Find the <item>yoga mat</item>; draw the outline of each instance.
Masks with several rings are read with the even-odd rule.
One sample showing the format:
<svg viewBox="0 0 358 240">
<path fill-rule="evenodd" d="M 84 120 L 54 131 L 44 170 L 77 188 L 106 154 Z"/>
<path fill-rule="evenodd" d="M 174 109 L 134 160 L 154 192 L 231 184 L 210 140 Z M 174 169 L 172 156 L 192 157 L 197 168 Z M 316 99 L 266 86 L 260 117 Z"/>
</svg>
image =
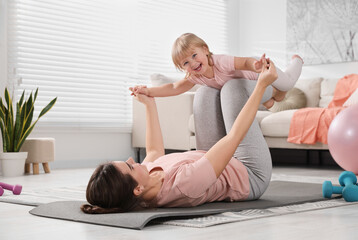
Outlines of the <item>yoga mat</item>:
<svg viewBox="0 0 358 240">
<path fill-rule="evenodd" d="M 272 181 L 266 192 L 259 200 L 238 202 L 220 202 L 208 203 L 200 206 L 188 208 L 162 208 L 148 209 L 134 212 L 105 214 L 85 214 L 80 210 L 80 206 L 86 202 L 80 201 L 59 201 L 41 205 L 30 211 L 31 214 L 39 216 L 67 220 L 109 226 L 136 229 L 143 229 L 148 222 L 154 219 L 169 217 L 198 216 L 227 212 L 235 212 L 250 209 L 260 209 L 312 202 L 325 200 L 322 196 L 322 184 L 305 183 L 278 181 Z"/>
</svg>

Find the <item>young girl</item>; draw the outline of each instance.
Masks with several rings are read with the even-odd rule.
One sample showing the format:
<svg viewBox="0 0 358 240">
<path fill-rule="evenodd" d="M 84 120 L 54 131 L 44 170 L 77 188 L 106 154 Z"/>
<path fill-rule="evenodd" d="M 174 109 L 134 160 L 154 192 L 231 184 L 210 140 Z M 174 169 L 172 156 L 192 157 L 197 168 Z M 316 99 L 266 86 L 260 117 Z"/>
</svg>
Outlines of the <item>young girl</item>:
<svg viewBox="0 0 358 240">
<path fill-rule="evenodd" d="M 210 52 L 208 45 L 202 39 L 191 33 L 187 33 L 180 36 L 174 43 L 172 51 L 172 59 L 177 69 L 186 72 L 186 77 L 178 82 L 163 85 L 158 87 L 146 88 L 146 86 L 136 86 L 130 89 L 133 93 L 142 94 L 153 97 L 162 97 L 178 95 L 191 89 L 196 84 L 206 85 L 217 89 L 221 89 L 225 82 L 234 78 L 244 78 L 257 81 L 259 73 L 264 62 L 269 60 L 265 58 L 265 54 L 258 60 L 251 58 L 227 56 L 228 55 L 216 55 Z M 275 101 L 282 101 L 286 93 L 294 86 L 301 73 L 303 62 L 299 55 L 294 55 L 290 64 L 284 73 L 277 68 L 278 79 L 273 84 L 273 91 L 272 98 L 263 104 L 267 108 L 271 108 Z"/>
<path fill-rule="evenodd" d="M 222 201 L 237 201 L 258 199 L 265 191 L 269 185 L 272 167 L 270 154 L 255 117 L 261 100 L 265 97 L 267 87 L 278 77 L 273 62 L 263 63 L 262 71 L 250 97 L 242 83 L 249 80 L 226 82 L 221 91 L 207 87 L 200 88 L 200 95 L 212 99 L 212 90 L 219 92 L 223 100 L 234 100 L 230 109 L 222 112 L 223 118 L 230 126 L 230 130 L 227 135 L 217 139 L 218 141 L 206 151 L 193 151 L 164 155 L 164 149 L 156 105 L 154 98 L 139 94 L 134 96 L 146 107 L 146 156 L 142 164 L 136 163 L 130 157 L 126 162 L 116 161 L 100 165 L 94 172 L 89 181 L 86 192 L 86 197 L 89 204 L 85 204 L 80 208 L 86 213 L 100 213 L 123 212 L 134 210 L 143 207 L 183 207 L 196 206 L 207 202 Z M 215 110 L 215 104 L 210 104 L 207 110 Z M 252 151 L 252 147 L 256 147 L 258 151 Z M 227 106 L 227 102 L 221 102 L 222 105 Z M 235 112 L 238 108 L 239 115 Z"/>
</svg>

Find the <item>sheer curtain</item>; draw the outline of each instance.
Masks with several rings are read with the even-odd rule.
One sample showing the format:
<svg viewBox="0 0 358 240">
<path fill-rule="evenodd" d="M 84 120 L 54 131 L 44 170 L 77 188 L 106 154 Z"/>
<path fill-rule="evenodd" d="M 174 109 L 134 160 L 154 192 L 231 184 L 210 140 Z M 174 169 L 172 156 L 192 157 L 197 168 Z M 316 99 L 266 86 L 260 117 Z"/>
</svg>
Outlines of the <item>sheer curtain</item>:
<svg viewBox="0 0 358 240">
<path fill-rule="evenodd" d="M 175 1 L 163 0 L 159 1 L 139 0 L 64 0 L 60 1 L 46 0 L 8 0 L 8 77 L 14 84 L 15 93 L 18 97 L 24 89 L 29 93 L 39 87 L 39 92 L 35 110 L 35 116 L 54 97 L 58 96 L 58 101 L 52 110 L 46 114 L 39 123 L 43 125 L 79 127 L 110 127 L 130 129 L 132 116 L 131 104 L 132 100 L 127 87 L 138 84 L 149 84 L 149 74 L 158 73 L 179 77 L 184 75 L 176 71 L 171 61 L 171 46 L 176 37 L 185 32 L 193 32 L 204 39 L 214 53 L 227 53 L 226 0 L 191 1 L 183 0 Z"/>
</svg>

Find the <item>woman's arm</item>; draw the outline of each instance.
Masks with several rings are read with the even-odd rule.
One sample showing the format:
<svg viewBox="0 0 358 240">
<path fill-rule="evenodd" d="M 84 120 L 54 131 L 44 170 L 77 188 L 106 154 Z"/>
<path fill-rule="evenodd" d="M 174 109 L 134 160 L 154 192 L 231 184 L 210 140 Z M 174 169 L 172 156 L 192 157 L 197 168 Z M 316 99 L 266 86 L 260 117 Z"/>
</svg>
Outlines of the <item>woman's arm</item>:
<svg viewBox="0 0 358 240">
<path fill-rule="evenodd" d="M 145 105 L 146 111 L 146 156 L 143 162 L 153 162 L 158 158 L 164 155 L 164 147 L 162 134 L 158 115 L 156 103 L 154 98 L 146 96 L 142 94 L 137 94 L 136 99 Z"/>
<path fill-rule="evenodd" d="M 259 78 L 255 88 L 252 94 L 243 108 L 240 112 L 235 121 L 229 133 L 215 144 L 205 155 L 213 167 L 217 177 L 219 177 L 222 172 L 231 159 L 235 151 L 245 136 L 253 121 L 256 115 L 262 97 L 264 93 L 267 86 L 277 79 L 277 75 L 275 67 L 273 63 L 270 60 L 268 65 L 266 62 L 263 67 Z"/>
<path fill-rule="evenodd" d="M 179 81 L 174 83 L 165 84 L 161 86 L 148 88 L 145 86 L 135 86 L 134 88 L 130 88 L 131 91 L 135 94 L 143 94 L 152 97 L 160 97 L 175 96 L 183 93 L 191 89 L 195 84 L 186 79 L 183 79 Z"/>
</svg>

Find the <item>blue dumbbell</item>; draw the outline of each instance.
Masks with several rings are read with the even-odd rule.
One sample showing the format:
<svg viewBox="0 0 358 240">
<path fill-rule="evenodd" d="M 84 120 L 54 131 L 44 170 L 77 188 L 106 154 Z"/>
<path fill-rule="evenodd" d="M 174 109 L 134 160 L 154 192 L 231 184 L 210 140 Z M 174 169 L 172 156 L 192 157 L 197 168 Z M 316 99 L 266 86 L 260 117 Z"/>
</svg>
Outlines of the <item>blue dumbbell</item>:
<svg viewBox="0 0 358 240">
<path fill-rule="evenodd" d="M 332 194 L 342 194 L 344 199 L 346 199 L 344 195 L 347 195 L 347 199 L 354 199 L 354 189 L 358 188 L 355 184 L 357 182 L 357 178 L 353 172 L 345 171 L 340 174 L 339 178 L 339 182 L 341 186 L 333 186 L 331 182 L 326 180 L 323 184 L 322 189 L 323 197 L 327 198 L 331 198 Z M 349 190 L 346 190 L 346 194 L 343 194 L 344 188 L 346 188 L 349 187 Z"/>
<path fill-rule="evenodd" d="M 356 176 L 353 172 L 347 171 L 346 171 L 342 173 L 339 178 L 339 183 L 344 187 L 342 191 L 342 195 L 346 202 L 353 202 L 358 201 L 358 186 L 356 185 L 357 181 L 357 177 Z"/>
<path fill-rule="evenodd" d="M 323 197 L 327 198 L 331 198 L 332 194 L 342 194 L 343 188 L 344 187 L 338 186 L 333 186 L 331 182 L 332 181 L 325 181 L 322 186 L 322 189 Z"/>
<path fill-rule="evenodd" d="M 354 202 L 358 201 L 358 186 L 356 185 L 350 185 L 343 188 L 342 195 L 345 200 L 345 201 L 350 202 Z"/>
<path fill-rule="evenodd" d="M 357 182 L 357 178 L 355 174 L 353 172 L 349 171 L 345 171 L 341 173 L 339 177 L 339 182 L 342 187 L 350 186 L 351 185 L 355 185 Z"/>
</svg>

